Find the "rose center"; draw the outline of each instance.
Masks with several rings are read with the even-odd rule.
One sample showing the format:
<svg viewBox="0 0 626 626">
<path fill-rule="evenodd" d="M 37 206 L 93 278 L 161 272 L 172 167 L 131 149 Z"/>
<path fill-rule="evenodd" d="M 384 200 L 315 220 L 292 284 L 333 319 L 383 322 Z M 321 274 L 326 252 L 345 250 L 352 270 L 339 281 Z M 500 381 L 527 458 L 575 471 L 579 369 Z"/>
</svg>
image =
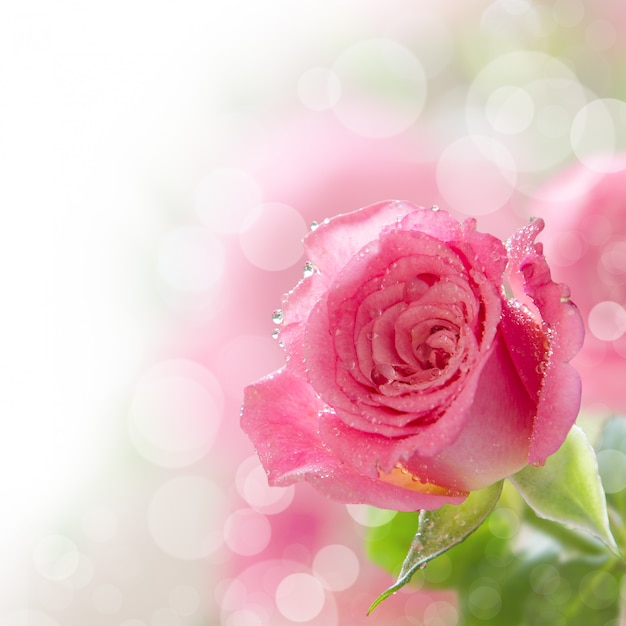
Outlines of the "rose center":
<svg viewBox="0 0 626 626">
<path fill-rule="evenodd" d="M 405 386 L 433 380 L 440 376 L 458 351 L 459 331 L 455 325 L 445 320 L 432 320 L 418 324 L 410 332 L 413 357 L 404 362 L 385 363 L 377 362 L 370 372 L 370 380 L 382 391 L 386 394 L 392 393 L 391 387 L 395 390 L 393 393 L 400 392 Z"/>
<path fill-rule="evenodd" d="M 424 336 L 423 332 L 412 332 L 412 338 L 413 352 L 422 370 L 428 370 L 435 369 L 442 370 L 446 368 L 452 355 L 456 350 L 458 339 L 458 333 L 452 329 L 440 324 L 433 324 L 430 328 L 428 336 Z"/>
</svg>

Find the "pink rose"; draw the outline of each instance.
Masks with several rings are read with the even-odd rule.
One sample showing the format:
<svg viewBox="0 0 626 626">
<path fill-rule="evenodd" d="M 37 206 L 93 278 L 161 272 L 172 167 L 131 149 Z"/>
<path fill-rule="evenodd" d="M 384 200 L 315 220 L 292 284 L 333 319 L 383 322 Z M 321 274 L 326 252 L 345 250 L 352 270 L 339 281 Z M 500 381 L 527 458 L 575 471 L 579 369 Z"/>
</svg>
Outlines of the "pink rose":
<svg viewBox="0 0 626 626">
<path fill-rule="evenodd" d="M 540 192 L 540 199 L 532 208 L 534 214 L 546 217 L 549 225 L 546 231 L 546 247 L 556 276 L 568 283 L 576 295 L 576 300 L 587 328 L 584 347 L 575 361 L 583 380 L 583 404 L 602 403 L 614 411 L 626 411 L 626 396 L 623 382 L 626 378 L 626 154 L 604 162 L 599 159 L 595 164 L 597 171 L 593 171 L 582 165 L 571 167 L 546 185 Z M 600 172 L 603 165 L 610 169 L 605 173 Z"/>
<path fill-rule="evenodd" d="M 541 463 L 560 447 L 576 417 L 580 401 L 580 378 L 568 362 L 581 347 L 584 326 L 565 286 L 553 283 L 541 246 L 533 241 L 544 225 L 540 219 L 519 230 L 505 245 L 490 235 L 477 233 L 473 218 L 460 223 L 445 211 L 418 208 L 406 202 L 387 201 L 327 220 L 304 238 L 304 246 L 315 271 L 285 297 L 280 337 L 287 354 L 285 367 L 245 389 L 241 428 L 251 437 L 272 484 L 287 485 L 303 478 L 334 498 L 399 510 L 433 509 L 447 503 L 460 503 L 470 490 L 483 488 L 531 463 Z M 507 282 L 515 297 L 508 299 L 503 288 Z"/>
</svg>

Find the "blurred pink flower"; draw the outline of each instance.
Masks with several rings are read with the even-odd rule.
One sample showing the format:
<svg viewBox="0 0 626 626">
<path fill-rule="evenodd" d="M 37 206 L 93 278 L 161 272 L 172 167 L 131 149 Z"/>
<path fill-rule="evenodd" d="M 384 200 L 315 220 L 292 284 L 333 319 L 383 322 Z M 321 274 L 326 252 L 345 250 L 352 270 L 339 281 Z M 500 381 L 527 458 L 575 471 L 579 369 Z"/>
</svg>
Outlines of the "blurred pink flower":
<svg viewBox="0 0 626 626">
<path fill-rule="evenodd" d="M 593 171 L 582 165 L 573 166 L 549 182 L 540 192 L 540 199 L 532 207 L 534 214 L 544 217 L 547 225 L 545 249 L 554 271 L 555 278 L 568 284 L 571 289 L 572 297 L 579 307 L 587 329 L 584 347 L 574 362 L 583 379 L 583 404 L 602 403 L 613 411 L 626 411 L 626 399 L 623 382 L 626 378 L 626 154 L 606 162 L 606 173 L 601 172 L 602 162 L 597 163 L 597 171 Z"/>
<path fill-rule="evenodd" d="M 355 135 L 344 127 L 330 114 L 312 116 L 302 116 L 284 120 L 268 131 L 272 138 L 272 146 L 257 146 L 258 150 L 249 150 L 245 164 L 255 176 L 263 191 L 264 198 L 269 201 L 283 202 L 297 209 L 306 219 L 320 221 L 341 212 L 349 212 L 381 200 L 399 198 L 423 206 L 437 205 L 444 209 L 449 209 L 437 182 L 437 169 L 441 146 L 434 140 L 431 128 L 418 126 L 391 138 L 375 139 Z M 511 208 L 519 206 L 521 196 L 515 192 L 509 203 L 489 214 L 483 216 L 483 207 L 473 204 L 481 201 L 485 194 L 467 200 L 462 214 L 449 210 L 457 218 L 479 215 L 479 227 L 503 239 L 526 222 L 525 218 L 515 213 Z"/>
</svg>

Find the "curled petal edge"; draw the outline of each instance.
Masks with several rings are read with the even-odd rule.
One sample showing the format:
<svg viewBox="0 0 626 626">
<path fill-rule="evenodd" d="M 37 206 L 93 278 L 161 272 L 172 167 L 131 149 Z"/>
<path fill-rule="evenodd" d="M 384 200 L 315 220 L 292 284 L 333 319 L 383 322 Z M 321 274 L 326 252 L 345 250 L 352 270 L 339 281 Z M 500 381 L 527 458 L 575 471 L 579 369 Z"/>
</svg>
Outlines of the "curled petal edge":
<svg viewBox="0 0 626 626">
<path fill-rule="evenodd" d="M 579 375 L 569 362 L 581 348 L 584 340 L 584 325 L 577 307 L 570 301 L 568 288 L 553 281 L 540 243 L 535 243 L 535 239 L 544 227 L 543 220 L 537 219 L 516 232 L 507 242 L 509 257 L 507 273 L 515 299 L 529 306 L 530 311 L 542 319 L 541 329 L 549 345 L 547 359 L 529 451 L 529 464 L 541 464 L 561 446 L 577 417 L 580 405 L 582 387 Z"/>
</svg>

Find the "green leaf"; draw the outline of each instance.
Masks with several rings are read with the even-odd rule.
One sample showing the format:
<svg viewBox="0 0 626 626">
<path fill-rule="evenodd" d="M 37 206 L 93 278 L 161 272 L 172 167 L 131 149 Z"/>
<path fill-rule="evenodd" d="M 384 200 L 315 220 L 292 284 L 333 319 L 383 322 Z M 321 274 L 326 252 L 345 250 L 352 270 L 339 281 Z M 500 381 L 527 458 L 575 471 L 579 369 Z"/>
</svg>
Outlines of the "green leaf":
<svg viewBox="0 0 626 626">
<path fill-rule="evenodd" d="M 620 556 L 619 551 L 610 529 L 605 496 L 598 470 L 598 465 L 594 451 L 583 431 L 575 425 L 560 449 L 546 460 L 545 466 L 539 467 L 527 466 L 513 476 L 511 480 L 529 506 L 542 518 L 568 525 L 577 529 L 585 531 L 604 542 L 611 551 Z"/>
<path fill-rule="evenodd" d="M 460 505 L 446 505 L 435 511 L 421 511 L 419 515 L 418 528 L 404 561 L 397 581 L 377 598 L 369 608 L 368 614 L 372 612 L 381 602 L 407 584 L 415 572 L 423 567 L 431 560 L 459 543 L 479 527 L 493 509 L 499 498 L 502 490 L 502 481 L 480 491 L 471 492 L 467 499 Z"/>
</svg>

